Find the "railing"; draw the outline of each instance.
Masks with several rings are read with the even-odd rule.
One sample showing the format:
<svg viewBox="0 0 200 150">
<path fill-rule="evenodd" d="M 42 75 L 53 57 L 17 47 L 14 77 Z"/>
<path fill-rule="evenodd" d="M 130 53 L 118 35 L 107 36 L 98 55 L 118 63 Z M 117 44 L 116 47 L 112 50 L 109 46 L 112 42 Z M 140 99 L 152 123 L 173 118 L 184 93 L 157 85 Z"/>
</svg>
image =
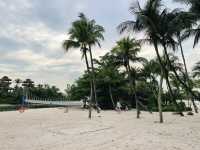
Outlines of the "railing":
<svg viewBox="0 0 200 150">
<path fill-rule="evenodd" d="M 82 106 L 83 104 L 83 102 L 81 101 L 62 101 L 64 100 L 58 101 L 59 100 L 55 101 L 49 100 L 43 100 L 33 99 L 27 98 L 29 99 L 25 99 L 25 101 L 26 103 L 39 104 L 51 105 L 66 106 Z"/>
</svg>

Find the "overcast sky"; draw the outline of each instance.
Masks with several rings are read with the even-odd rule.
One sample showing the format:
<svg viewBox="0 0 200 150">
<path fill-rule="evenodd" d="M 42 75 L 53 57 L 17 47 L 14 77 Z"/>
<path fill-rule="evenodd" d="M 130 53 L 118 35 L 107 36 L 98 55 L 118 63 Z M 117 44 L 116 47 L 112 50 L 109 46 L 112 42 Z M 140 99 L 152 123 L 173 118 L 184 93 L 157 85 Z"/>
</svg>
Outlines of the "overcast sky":
<svg viewBox="0 0 200 150">
<path fill-rule="evenodd" d="M 133 19 L 128 10 L 130 5 L 134 1 L 130 0 L 1 0 L 0 3 L 0 60 L 0 76 L 7 75 L 12 78 L 22 78 L 20 79 L 30 78 L 39 83 L 43 84 L 47 83 L 58 86 L 59 88 L 64 89 L 67 83 L 73 83 L 83 72 L 85 68 L 84 60 L 81 60 L 81 55 L 79 50 L 72 50 L 66 54 L 62 48 L 62 43 L 64 39 L 67 39 L 67 32 L 73 20 L 77 19 L 78 13 L 82 12 L 86 14 L 88 18 L 95 19 L 97 23 L 105 27 L 106 32 L 105 35 L 105 40 L 102 44 L 102 49 L 94 47 L 94 54 L 96 58 L 108 52 L 114 45 L 116 41 L 120 39 L 120 37 L 116 30 L 117 25 L 123 21 Z M 187 60 L 188 66 L 191 70 L 192 65 L 198 61 L 200 57 L 199 45 L 194 49 L 192 49 L 192 38 L 184 43 L 184 48 Z M 143 46 L 142 50 L 140 55 L 149 58 L 153 58 L 155 55 L 153 48 L 148 46 Z M 171 0 L 165 0 L 165 6 L 173 8 L 176 7 L 183 7 L 176 3 L 172 3 Z M 139 0 L 142 3 L 146 0 Z"/>
</svg>

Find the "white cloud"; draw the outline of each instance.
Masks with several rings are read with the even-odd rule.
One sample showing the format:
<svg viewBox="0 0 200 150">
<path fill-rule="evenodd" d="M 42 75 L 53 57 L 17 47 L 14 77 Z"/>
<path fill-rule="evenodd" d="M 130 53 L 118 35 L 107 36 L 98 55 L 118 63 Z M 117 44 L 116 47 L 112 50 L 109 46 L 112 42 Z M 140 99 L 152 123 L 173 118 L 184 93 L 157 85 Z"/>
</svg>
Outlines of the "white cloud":
<svg viewBox="0 0 200 150">
<path fill-rule="evenodd" d="M 49 83 L 54 84 L 63 89 L 68 81 L 71 83 L 81 75 L 85 68 L 85 64 L 84 60 L 81 60 L 81 51 L 72 49 L 66 54 L 62 48 L 62 41 L 68 37 L 66 33 L 72 21 L 77 18 L 78 12 L 85 12 L 89 18 L 91 17 L 96 19 L 97 23 L 106 26 L 105 40 L 102 44 L 102 48 L 94 47 L 93 50 L 94 58 L 104 55 L 107 52 L 114 46 L 116 40 L 120 39 L 120 35 L 116 32 L 116 26 L 121 22 L 132 18 L 128 10 L 131 0 L 126 1 L 122 0 L 118 2 L 115 0 L 108 1 L 104 0 L 100 1 L 88 0 L 76 0 L 72 1 L 68 0 L 61 0 L 57 1 L 49 0 L 5 0 L 0 2 L 0 19 L 2 20 L 0 23 L 0 53 L 1 51 L 0 60 L 0 75 L 8 75 L 13 78 L 31 78 L 38 83 Z M 186 50 L 186 56 L 189 68 L 191 68 L 194 63 L 199 60 L 200 56 L 198 49 L 199 47 L 192 51 L 191 48 L 191 40 L 184 45 L 184 49 Z M 156 55 L 153 47 L 144 45 L 142 48 L 140 55 L 147 58 L 152 58 Z M 142 36 L 136 36 L 136 38 L 140 38 Z"/>
</svg>

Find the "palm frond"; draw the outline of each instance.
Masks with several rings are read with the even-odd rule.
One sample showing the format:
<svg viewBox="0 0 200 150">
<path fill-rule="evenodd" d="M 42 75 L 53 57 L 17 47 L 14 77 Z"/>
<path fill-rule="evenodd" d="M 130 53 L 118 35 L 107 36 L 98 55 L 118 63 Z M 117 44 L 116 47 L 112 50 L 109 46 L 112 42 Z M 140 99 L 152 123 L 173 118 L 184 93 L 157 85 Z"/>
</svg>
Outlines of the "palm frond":
<svg viewBox="0 0 200 150">
<path fill-rule="evenodd" d="M 200 39 L 200 24 L 197 29 L 194 30 L 195 34 L 194 43 L 193 48 L 197 45 Z"/>
<path fill-rule="evenodd" d="M 77 41 L 69 40 L 65 40 L 63 43 L 63 48 L 64 48 L 66 52 L 71 48 L 76 48 L 80 47 L 80 45 Z"/>
<path fill-rule="evenodd" d="M 122 23 L 117 27 L 117 32 L 118 30 L 120 34 L 124 33 L 125 31 L 130 32 L 130 31 L 134 31 L 135 26 L 136 22 L 134 21 L 126 21 Z"/>
</svg>

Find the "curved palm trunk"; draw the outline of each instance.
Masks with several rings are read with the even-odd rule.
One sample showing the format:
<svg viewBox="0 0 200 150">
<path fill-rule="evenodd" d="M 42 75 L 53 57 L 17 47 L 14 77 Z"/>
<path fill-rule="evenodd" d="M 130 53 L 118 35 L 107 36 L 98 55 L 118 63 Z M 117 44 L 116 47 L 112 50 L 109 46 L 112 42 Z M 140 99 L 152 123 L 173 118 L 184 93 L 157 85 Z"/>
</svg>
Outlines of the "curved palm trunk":
<svg viewBox="0 0 200 150">
<path fill-rule="evenodd" d="M 161 70 L 164 74 L 168 88 L 169 88 L 170 95 L 171 95 L 173 102 L 176 107 L 178 112 L 179 112 L 182 117 L 183 115 L 183 114 L 179 106 L 174 98 L 171 86 L 169 80 L 168 76 L 168 72 L 163 64 L 163 63 L 160 56 L 158 49 L 157 44 L 158 43 L 154 42 L 154 46 L 156 53 L 157 56 L 161 67 Z"/>
<path fill-rule="evenodd" d="M 113 109 L 115 109 L 115 105 L 112 92 L 112 88 L 110 84 L 109 85 L 109 93 L 113 107 Z"/>
<path fill-rule="evenodd" d="M 96 105 L 96 107 L 98 107 L 97 97 L 96 90 L 96 82 L 94 70 L 94 66 L 92 53 L 91 48 L 91 46 L 89 46 L 89 50 L 91 63 L 92 72 L 92 76 L 93 88 L 93 93 L 94 91 L 93 95 L 94 93 L 94 98 Z M 97 112 L 99 112 L 98 109 L 97 110 Z"/>
<path fill-rule="evenodd" d="M 160 80 L 159 87 L 158 100 L 157 98 L 158 102 L 158 107 L 159 111 L 160 123 L 163 123 L 163 119 L 162 106 L 162 98 L 161 100 L 162 96 L 162 88 L 163 80 L 163 76 L 161 73 Z"/>
<path fill-rule="evenodd" d="M 178 41 L 180 48 L 183 61 L 185 71 L 187 79 L 189 80 L 189 77 L 187 69 L 185 57 L 183 51 L 183 49 L 181 39 L 179 34 L 178 36 Z M 188 80 L 188 82 L 189 82 L 189 81 Z"/>
<path fill-rule="evenodd" d="M 165 45 L 163 45 L 164 49 L 164 52 L 166 56 L 168 64 L 169 64 L 172 69 L 172 70 L 174 73 L 177 79 L 183 86 L 186 90 L 187 91 L 193 96 L 197 98 L 198 98 L 191 89 L 192 88 L 188 87 L 188 85 L 181 80 L 175 69 L 172 65 L 169 58 L 167 50 Z M 194 101 L 194 99 L 190 99 L 192 100 L 192 103 L 194 107 L 195 112 L 198 113 L 198 109 Z"/>
<path fill-rule="evenodd" d="M 91 89 L 91 93 L 89 105 L 89 113 L 88 118 L 91 119 L 92 109 L 92 105 L 93 93 L 92 82 L 90 82 Z M 86 64 L 88 74 L 90 74 L 90 72 L 88 60 L 86 50 L 86 48 L 84 48 L 84 53 L 83 51 L 84 55 Z"/>
<path fill-rule="evenodd" d="M 183 51 L 182 42 L 181 41 L 180 34 L 178 34 L 177 37 L 178 37 L 178 41 L 180 48 L 183 61 L 185 71 L 186 79 L 188 83 L 188 86 L 190 86 L 190 82 L 189 75 L 187 69 L 185 58 Z M 192 100 L 192 96 L 187 92 L 187 97 L 189 102 L 190 97 Z M 194 104 L 195 104 L 195 102 L 191 102 Z M 193 105 L 194 107 L 195 109 L 195 105 Z M 199 111 L 194 110 L 197 112 Z"/>
</svg>

